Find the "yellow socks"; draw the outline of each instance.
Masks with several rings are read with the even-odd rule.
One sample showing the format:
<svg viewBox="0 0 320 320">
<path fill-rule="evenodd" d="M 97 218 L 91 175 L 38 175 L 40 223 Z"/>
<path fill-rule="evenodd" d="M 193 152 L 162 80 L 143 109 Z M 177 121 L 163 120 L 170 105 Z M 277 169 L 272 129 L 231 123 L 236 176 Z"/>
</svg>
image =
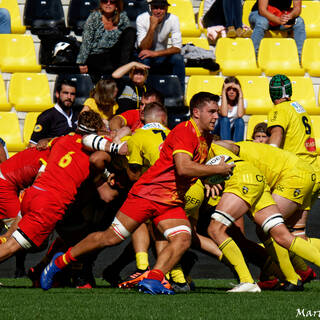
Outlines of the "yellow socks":
<svg viewBox="0 0 320 320">
<path fill-rule="evenodd" d="M 307 271 L 306 270 L 308 269 L 308 265 L 306 263 L 303 259 L 292 252 L 289 253 L 289 254 L 291 262 L 295 270 Z"/>
<path fill-rule="evenodd" d="M 302 258 L 309 261 L 309 262 L 313 263 L 318 266 L 320 266 L 320 252 L 307 241 L 299 237 L 295 237 L 290 246 L 289 250 L 293 252 Z"/>
<path fill-rule="evenodd" d="M 136 263 L 137 269 L 144 270 L 146 270 L 147 269 L 149 265 L 148 258 L 148 253 L 146 252 L 139 252 L 137 253 L 136 254 Z"/>
<path fill-rule="evenodd" d="M 320 250 L 320 239 L 316 238 L 308 238 L 309 243 L 310 242 L 312 246 L 317 248 L 319 252 Z"/>
<path fill-rule="evenodd" d="M 186 281 L 183 271 L 180 265 L 176 265 L 170 272 L 171 280 L 177 283 L 185 283 Z"/>
<path fill-rule="evenodd" d="M 223 257 L 227 259 L 231 265 L 233 265 L 234 268 L 239 277 L 241 283 L 245 282 L 254 283 L 254 281 L 252 277 L 244 259 L 242 253 L 239 248 L 233 240 L 232 238 L 227 238 L 219 247 L 220 249 L 223 253 Z"/>
</svg>

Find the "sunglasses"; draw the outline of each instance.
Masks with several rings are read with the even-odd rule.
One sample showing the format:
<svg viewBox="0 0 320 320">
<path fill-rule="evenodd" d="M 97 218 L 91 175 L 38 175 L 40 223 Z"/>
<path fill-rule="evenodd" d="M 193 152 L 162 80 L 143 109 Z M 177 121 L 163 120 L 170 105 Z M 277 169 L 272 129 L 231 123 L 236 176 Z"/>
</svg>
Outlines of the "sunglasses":
<svg viewBox="0 0 320 320">
<path fill-rule="evenodd" d="M 115 4 L 117 3 L 117 0 L 100 0 L 102 3 L 106 3 Z"/>
</svg>

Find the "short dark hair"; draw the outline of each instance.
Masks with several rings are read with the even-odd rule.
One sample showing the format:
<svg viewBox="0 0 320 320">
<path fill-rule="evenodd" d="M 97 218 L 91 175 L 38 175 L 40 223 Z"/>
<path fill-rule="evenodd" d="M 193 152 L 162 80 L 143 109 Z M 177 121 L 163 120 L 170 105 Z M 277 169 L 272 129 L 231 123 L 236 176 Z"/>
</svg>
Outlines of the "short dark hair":
<svg viewBox="0 0 320 320">
<path fill-rule="evenodd" d="M 165 106 L 162 104 L 158 102 L 153 102 L 146 105 L 144 109 L 144 116 L 146 117 L 151 113 L 155 111 L 159 112 L 159 111 L 164 113 L 167 114 L 167 110 Z"/>
<path fill-rule="evenodd" d="M 267 134 L 267 136 L 270 136 L 270 134 L 269 134 L 267 129 L 268 126 L 266 122 L 260 122 L 262 123 L 258 123 L 254 128 L 252 135 L 252 139 L 256 138 L 255 137 L 255 134 L 258 133 L 258 132 Z"/>
<path fill-rule="evenodd" d="M 57 84 L 56 88 L 56 92 L 61 92 L 62 88 L 63 85 L 73 87 L 74 87 L 76 91 L 77 89 L 77 82 L 73 80 L 69 79 L 64 79 L 60 81 Z"/>
<path fill-rule="evenodd" d="M 210 102 L 212 101 L 218 103 L 220 99 L 218 95 L 213 94 L 209 92 L 200 92 L 192 96 L 190 103 L 190 111 L 191 115 L 193 114 L 193 110 L 196 108 L 202 108 L 205 104 Z"/>
<path fill-rule="evenodd" d="M 100 115 L 96 112 L 92 110 L 88 110 L 80 113 L 78 119 L 78 127 L 76 131 L 82 134 L 87 134 L 91 131 L 90 130 L 94 130 L 95 132 L 96 133 L 104 127 L 104 124 L 102 119 Z M 89 129 L 89 131 L 89 132 L 85 130 Z"/>
<path fill-rule="evenodd" d="M 152 96 L 154 96 L 155 97 L 157 102 L 162 103 L 160 104 L 164 105 L 164 97 L 162 93 L 161 93 L 157 90 L 152 88 L 148 88 L 142 95 L 145 99 L 150 98 Z"/>
</svg>

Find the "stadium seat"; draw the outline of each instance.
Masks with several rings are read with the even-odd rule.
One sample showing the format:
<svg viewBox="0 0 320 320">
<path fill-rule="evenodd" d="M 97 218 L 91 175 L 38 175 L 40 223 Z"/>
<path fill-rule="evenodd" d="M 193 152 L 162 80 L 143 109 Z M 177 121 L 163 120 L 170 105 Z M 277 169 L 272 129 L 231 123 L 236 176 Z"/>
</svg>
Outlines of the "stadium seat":
<svg viewBox="0 0 320 320">
<path fill-rule="evenodd" d="M 28 112 L 26 115 L 24 122 L 23 133 L 23 140 L 26 146 L 28 145 L 38 117 L 40 114 L 40 112 Z"/>
<path fill-rule="evenodd" d="M 182 38 L 182 44 L 186 44 L 190 43 L 196 46 L 204 49 L 209 50 L 210 48 L 207 38 L 185 37 Z M 217 71 L 210 71 L 209 69 L 198 67 L 187 67 L 185 68 L 186 76 L 197 75 L 205 75 L 216 74 L 219 72 Z M 212 54 L 214 55 L 213 51 Z"/>
<path fill-rule="evenodd" d="M 186 105 L 190 106 L 190 101 L 193 95 L 201 91 L 207 91 L 220 96 L 221 95 L 224 78 L 219 76 L 208 76 L 194 75 L 189 78 L 186 91 Z"/>
<path fill-rule="evenodd" d="M 253 132 L 254 129 L 257 124 L 263 122 L 267 122 L 267 115 L 251 115 L 248 122 L 247 127 L 246 139 L 248 140 L 252 140 L 252 136 Z"/>
<path fill-rule="evenodd" d="M 201 33 L 200 29 L 197 28 L 195 21 L 195 16 L 191 0 L 169 0 L 170 5 L 168 8 L 168 12 L 178 16 L 180 23 L 180 27 L 181 33 L 183 37 L 199 37 Z"/>
<path fill-rule="evenodd" d="M 69 5 L 68 10 L 67 20 L 68 28 L 73 31 L 76 35 L 81 36 L 83 31 L 83 27 L 89 15 L 93 9 L 97 8 L 99 4 L 99 0 L 85 0 L 87 1 L 79 0 L 71 0 Z"/>
<path fill-rule="evenodd" d="M 237 39 L 225 38 L 219 38 L 216 47 L 216 61 L 220 66 L 222 73 L 227 76 L 242 75 L 260 75 L 262 71 L 258 67 L 256 61 L 256 57 L 252 41 L 251 39 L 235 38 Z"/>
<path fill-rule="evenodd" d="M 11 109 L 11 105 L 8 101 L 7 96 L 5 85 L 1 73 L 0 76 L 0 111 L 10 111 Z"/>
<path fill-rule="evenodd" d="M 135 27 L 136 25 L 136 17 L 140 14 L 148 10 L 149 9 L 148 2 L 147 0 L 125 0 L 123 1 L 124 5 L 124 12 L 125 10 L 127 14 L 130 21 L 131 21 L 131 25 Z"/>
<path fill-rule="evenodd" d="M 184 106 L 184 101 L 183 92 L 179 81 L 177 76 L 173 75 L 149 75 L 147 79 L 147 84 L 153 88 L 157 90 L 164 95 L 165 99 L 165 106 L 169 108 L 180 108 Z"/>
<path fill-rule="evenodd" d="M 13 112 L 0 112 L 0 136 L 6 143 L 7 148 L 9 152 L 15 152 L 23 150 L 25 147 L 24 143 L 22 142 L 20 128 L 17 113 Z"/>
<path fill-rule="evenodd" d="M 304 0 L 302 3 L 301 17 L 304 19 L 307 38 L 309 38 L 320 37 L 320 2 L 316 1 Z"/>
<path fill-rule="evenodd" d="M 316 100 L 315 93 L 312 81 L 310 77 L 297 77 L 291 76 L 289 77 L 292 83 L 292 95 L 291 99 L 300 103 L 309 114 L 320 114 L 320 107 L 317 106 Z"/>
<path fill-rule="evenodd" d="M 243 93 L 243 97 L 247 102 L 246 114 L 257 115 L 265 114 L 269 112 L 269 111 L 273 106 L 272 102 L 269 95 L 269 81 L 267 77 L 257 76 L 238 76 L 237 78 L 239 79 Z"/>
<path fill-rule="evenodd" d="M 69 31 L 66 26 L 64 13 L 62 5 L 61 0 L 52 0 L 48 1 L 44 0 L 26 0 L 24 7 L 24 23 L 27 28 L 30 29 L 32 34 L 41 35 L 65 35 L 69 33 Z"/>
<path fill-rule="evenodd" d="M 261 69 L 268 76 L 272 76 L 276 74 L 283 73 L 289 76 L 290 75 L 302 76 L 305 72 L 303 68 L 300 67 L 297 48 L 294 39 L 289 38 L 285 39 L 273 38 L 263 38 L 260 45 L 258 56 L 258 65 Z"/>
<path fill-rule="evenodd" d="M 26 30 L 26 28 L 21 22 L 21 18 L 20 11 L 17 0 L 0 0 L 0 8 L 5 8 L 9 11 L 11 19 L 11 33 L 16 34 L 24 34 Z"/>
<path fill-rule="evenodd" d="M 74 105 L 74 108 L 79 108 L 81 111 L 84 101 L 89 97 L 90 91 L 93 87 L 94 86 L 92 82 L 91 77 L 87 74 L 59 74 L 56 79 L 54 88 L 54 92 L 55 93 L 57 86 L 57 84 L 61 81 L 65 79 L 75 81 L 77 84 L 77 90 L 76 97 Z M 54 94 L 54 102 L 56 102 L 56 98 Z"/>
<path fill-rule="evenodd" d="M 307 39 L 305 40 L 302 52 L 302 65 L 309 74 L 311 76 L 315 77 L 319 77 L 320 75 L 320 38 L 315 38 L 313 39 Z"/>
<path fill-rule="evenodd" d="M 50 94 L 49 83 L 46 74 L 36 73 L 14 73 L 11 78 L 9 88 L 9 100 L 12 105 L 18 111 L 28 112 L 29 111 L 40 112 L 45 110 L 53 106 L 52 99 Z"/>
<path fill-rule="evenodd" d="M 319 155 L 320 153 L 320 115 L 311 115 L 311 121 L 313 126 L 314 132 L 316 143 L 316 150 Z"/>
<path fill-rule="evenodd" d="M 0 34 L 0 66 L 1 72 L 7 72 L 11 73 L 16 72 L 41 72 L 41 66 L 37 62 L 35 48 L 33 40 L 31 35 L 7 34 Z"/>
<path fill-rule="evenodd" d="M 175 112 L 171 112 L 169 108 L 168 115 L 168 128 L 171 130 L 178 124 L 181 122 L 186 121 L 190 119 L 190 110 L 187 108 L 185 108 L 185 110 L 181 112 L 177 113 Z"/>
<path fill-rule="evenodd" d="M 197 23 L 199 28 L 201 32 L 206 34 L 206 30 L 205 28 L 201 28 L 201 26 L 200 21 L 203 14 L 204 6 L 204 0 L 202 0 L 200 3 L 199 9 L 197 17 Z"/>
</svg>

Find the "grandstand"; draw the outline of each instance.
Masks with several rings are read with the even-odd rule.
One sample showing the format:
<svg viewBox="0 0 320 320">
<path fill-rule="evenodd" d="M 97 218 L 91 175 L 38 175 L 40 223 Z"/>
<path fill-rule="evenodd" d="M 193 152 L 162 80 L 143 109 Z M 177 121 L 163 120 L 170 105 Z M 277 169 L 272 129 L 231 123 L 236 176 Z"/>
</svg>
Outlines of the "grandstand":
<svg viewBox="0 0 320 320">
<path fill-rule="evenodd" d="M 270 33 L 263 39 L 257 62 L 254 55 L 251 39 L 219 39 L 216 48 L 217 61 L 221 66 L 220 72 L 211 72 L 202 68 L 186 68 L 186 106 L 194 89 L 187 82 L 194 83 L 195 87 L 214 82 L 213 86 L 221 84 L 224 77 L 230 75 L 236 75 L 241 81 L 244 91 L 244 96 L 248 103 L 247 115 L 244 117 L 247 124 L 251 115 L 263 115 L 267 113 L 271 105 L 269 100 L 264 101 L 260 98 L 268 96 L 266 85 L 270 77 L 276 73 L 284 73 L 291 77 L 294 85 L 295 99 L 305 106 L 309 113 L 315 116 L 320 114 L 319 75 L 319 62 L 320 28 L 320 1 L 303 0 L 302 8 L 302 15 L 306 22 L 307 39 L 302 56 L 302 69 L 299 65 L 294 40 L 286 38 L 280 33 Z M 0 110 L 5 118 L 5 112 L 15 112 L 18 118 L 21 134 L 19 143 L 8 147 L 11 153 L 21 150 L 21 146 L 26 144 L 32 125 L 30 112 L 40 112 L 52 106 L 54 86 L 57 75 L 45 71 L 39 63 L 40 42 L 38 36 L 31 33 L 23 24 L 24 11 L 27 0 L 0 0 L 0 7 L 8 7 L 12 17 L 12 35 L 0 35 L 1 48 L 0 53 Z M 197 27 L 198 13 L 201 8 L 201 0 L 170 0 L 171 5 L 169 11 L 179 16 L 184 43 L 192 41 L 197 45 L 205 48 L 209 48 L 204 32 Z M 71 0 L 61 0 L 64 19 L 63 23 L 68 24 L 68 16 Z M 246 24 L 253 0 L 245 0 L 243 20 Z M 73 28 L 70 35 L 74 35 L 81 40 L 78 29 Z M 36 93 L 31 91 L 36 88 Z M 262 94 L 257 95 L 260 90 Z"/>
</svg>

